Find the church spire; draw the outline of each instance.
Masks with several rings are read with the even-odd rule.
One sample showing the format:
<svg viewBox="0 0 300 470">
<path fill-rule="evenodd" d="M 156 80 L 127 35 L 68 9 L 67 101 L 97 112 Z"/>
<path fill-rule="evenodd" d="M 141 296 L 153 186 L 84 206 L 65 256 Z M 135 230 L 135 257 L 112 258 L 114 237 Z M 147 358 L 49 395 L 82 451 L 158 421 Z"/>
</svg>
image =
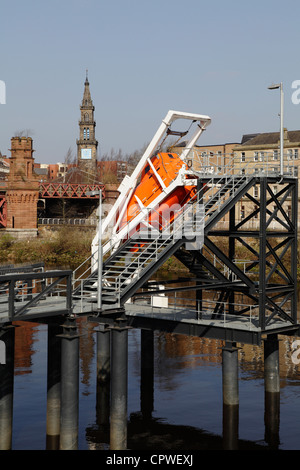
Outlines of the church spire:
<svg viewBox="0 0 300 470">
<path fill-rule="evenodd" d="M 89 106 L 87 107 L 93 106 L 93 102 L 92 102 L 90 90 L 89 86 L 88 75 L 88 70 L 86 70 L 86 79 L 84 85 L 84 91 L 82 103 L 82 106 Z"/>
<path fill-rule="evenodd" d="M 88 78 L 88 72 L 86 69 L 86 77 L 84 85 L 84 90 L 82 102 L 80 107 L 81 113 L 81 118 L 79 122 L 79 138 L 77 141 L 77 161 L 79 166 L 90 172 L 96 172 L 97 162 L 97 153 L 98 141 L 96 140 L 95 131 L 96 123 L 94 117 L 94 110 L 95 110 L 91 96 Z"/>
</svg>

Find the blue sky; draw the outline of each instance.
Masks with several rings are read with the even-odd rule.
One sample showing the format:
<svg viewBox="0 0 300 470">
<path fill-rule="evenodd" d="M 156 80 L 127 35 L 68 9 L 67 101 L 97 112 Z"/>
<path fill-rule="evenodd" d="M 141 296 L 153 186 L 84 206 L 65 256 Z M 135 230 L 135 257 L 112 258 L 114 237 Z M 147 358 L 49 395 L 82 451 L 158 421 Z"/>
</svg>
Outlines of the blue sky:
<svg viewBox="0 0 300 470">
<path fill-rule="evenodd" d="M 212 0 L 205 2 L 201 0 L 59 0 L 11 0 L 0 4 L 1 23 L 0 78 L 6 85 L 6 104 L 0 104 L 0 150 L 9 156 L 10 139 L 18 130 L 27 129 L 34 140 L 35 159 L 42 164 L 63 161 L 69 147 L 76 153 L 76 143 L 86 69 L 88 69 L 91 92 L 95 107 L 96 131 L 100 154 L 119 148 L 125 153 L 139 149 L 151 139 L 169 109 L 206 114 L 212 118 L 212 123 L 197 143 L 204 144 L 239 142 L 243 134 L 279 130 L 279 92 L 266 89 L 272 83 L 283 82 L 285 95 L 284 124 L 290 130 L 300 129 L 300 105 L 292 104 L 292 83 L 300 78 L 299 55 L 299 29 L 300 6 L 299 1 L 255 0 L 248 2 L 237 0 Z"/>
</svg>

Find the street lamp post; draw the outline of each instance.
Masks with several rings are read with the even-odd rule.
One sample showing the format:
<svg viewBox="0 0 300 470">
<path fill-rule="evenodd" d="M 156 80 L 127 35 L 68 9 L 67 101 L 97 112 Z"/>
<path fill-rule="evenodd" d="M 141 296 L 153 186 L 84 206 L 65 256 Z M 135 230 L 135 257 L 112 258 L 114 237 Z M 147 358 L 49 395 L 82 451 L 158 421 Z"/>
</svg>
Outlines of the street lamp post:
<svg viewBox="0 0 300 470">
<path fill-rule="evenodd" d="M 284 99 L 283 88 L 283 84 L 282 82 L 278 84 L 273 84 L 267 88 L 271 90 L 276 89 L 280 89 L 280 175 L 283 176 L 283 170 L 284 172 L 283 166 L 283 162 L 284 158 L 283 153 L 283 111 Z"/>
<path fill-rule="evenodd" d="M 99 206 L 98 211 L 99 215 L 98 228 L 98 273 L 97 294 L 97 307 L 98 311 L 100 311 L 102 307 L 102 264 L 103 260 L 102 237 L 101 238 L 102 231 L 102 191 L 101 189 L 98 191 L 87 191 L 86 194 L 89 195 L 98 195 L 99 193 Z"/>
</svg>

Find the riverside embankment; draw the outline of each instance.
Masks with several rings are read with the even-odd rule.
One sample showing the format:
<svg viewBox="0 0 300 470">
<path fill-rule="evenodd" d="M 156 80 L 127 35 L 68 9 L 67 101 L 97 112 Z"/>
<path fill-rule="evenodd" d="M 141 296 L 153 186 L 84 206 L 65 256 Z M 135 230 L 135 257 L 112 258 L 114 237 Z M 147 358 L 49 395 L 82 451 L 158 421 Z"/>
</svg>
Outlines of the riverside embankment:
<svg viewBox="0 0 300 470">
<path fill-rule="evenodd" d="M 46 267 L 67 267 L 73 270 L 89 257 L 91 253 L 91 243 L 95 233 L 95 229 L 91 228 L 68 226 L 54 227 L 56 228 L 45 227 L 39 228 L 39 233 L 38 237 L 25 240 L 17 240 L 10 235 L 0 231 L 0 265 L 12 264 L 16 265 L 40 262 L 44 262 Z M 165 271 L 187 272 L 186 268 L 172 256 L 164 265 L 162 270 Z"/>
<path fill-rule="evenodd" d="M 39 236 L 25 240 L 18 240 L 3 231 L 0 231 L 0 265 L 12 264 L 16 265 L 40 262 L 44 262 L 46 268 L 55 266 L 74 269 L 87 259 L 91 253 L 91 243 L 95 233 L 95 229 L 88 227 L 61 226 L 57 227 L 46 227 L 44 226 L 39 228 Z M 186 267 L 182 264 L 173 256 L 164 263 L 157 273 L 179 272 L 188 273 Z M 249 259 L 249 251 L 240 245 L 236 247 L 236 255 L 241 259 Z M 222 241 L 219 237 L 218 244 L 219 248 L 226 254 L 228 244 L 226 240 Z M 286 267 L 290 262 L 289 253 L 286 253 L 282 260 Z M 258 252 L 257 240 L 253 240 L 253 248 Z M 298 255 L 298 277 L 300 274 L 300 258 Z"/>
</svg>

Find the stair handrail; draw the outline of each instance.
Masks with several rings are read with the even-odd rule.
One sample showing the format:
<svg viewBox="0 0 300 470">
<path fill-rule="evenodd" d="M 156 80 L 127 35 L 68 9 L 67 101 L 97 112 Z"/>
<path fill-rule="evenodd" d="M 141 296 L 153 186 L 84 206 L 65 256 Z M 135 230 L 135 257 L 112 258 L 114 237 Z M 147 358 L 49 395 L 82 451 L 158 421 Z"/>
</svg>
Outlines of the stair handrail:
<svg viewBox="0 0 300 470">
<path fill-rule="evenodd" d="M 231 193 L 236 186 L 237 175 L 233 173 L 233 164 L 235 156 L 232 156 L 228 163 L 224 167 L 224 174 L 220 175 L 219 180 L 213 177 L 205 183 L 207 188 L 210 188 L 203 194 L 207 197 L 208 193 L 212 193 L 210 198 L 218 196 L 218 205 L 220 211 L 221 200 L 224 199 L 225 193 L 221 199 L 221 190 L 214 192 L 220 183 L 224 183 L 224 178 L 227 184 L 229 180 L 236 184 L 231 187 Z M 158 213 L 154 207 L 148 208 L 147 206 L 139 210 L 127 223 L 127 226 L 138 214 L 143 213 L 145 217 L 141 220 L 138 220 L 134 226 L 129 230 L 134 230 L 136 226 L 141 224 L 149 219 L 149 215 L 152 211 Z M 78 278 L 76 275 L 83 265 L 95 257 L 95 252 L 73 271 L 73 283 L 82 279 L 92 267 L 90 265 Z M 181 216 L 184 217 L 186 208 L 198 202 L 198 197 L 202 189 L 198 190 L 194 196 L 179 209 L 182 215 Z M 109 239 L 103 246 L 108 248 L 106 253 L 111 253 L 120 245 L 120 240 L 118 239 L 113 240 Z M 180 215 L 178 215 L 173 221 L 167 223 L 163 231 L 158 231 L 158 239 L 162 233 L 165 237 L 167 229 L 173 226 L 174 222 L 180 222 Z M 216 203 L 205 212 L 205 217 L 209 216 L 213 210 Z M 242 171 L 242 175 L 239 177 L 238 181 L 246 179 Z M 204 208 L 210 202 L 209 198 L 204 205 Z M 189 173 L 193 174 L 194 170 Z M 137 230 L 135 234 L 139 233 Z M 195 201 L 192 204 L 191 201 Z"/>
<path fill-rule="evenodd" d="M 149 250 L 149 248 L 153 248 L 154 243 L 156 243 L 158 239 L 164 239 L 163 243 L 160 246 L 160 248 L 169 243 L 170 242 L 174 243 L 175 237 L 176 232 L 180 229 L 181 231 L 182 225 L 178 225 L 178 221 L 183 220 L 186 215 L 187 211 L 185 210 L 187 206 L 189 211 L 194 208 L 194 204 L 191 206 L 190 201 L 183 206 L 183 210 L 179 210 L 183 213 L 178 217 L 180 218 L 176 218 L 168 225 L 173 227 L 175 220 L 177 224 L 177 229 L 173 230 L 169 235 L 169 237 L 164 237 L 166 230 L 159 232 L 158 236 L 148 245 L 145 251 Z M 141 251 L 138 256 L 137 256 L 128 264 L 126 266 L 125 270 L 117 276 L 118 281 L 120 286 L 119 281 L 122 275 L 126 273 L 130 273 L 128 268 L 132 267 L 133 262 L 135 265 L 139 259 L 144 253 L 144 251 Z M 145 266 L 147 262 L 153 260 L 150 252 L 149 255 L 146 259 L 144 259 L 140 266 Z M 136 279 L 140 277 L 139 272 L 132 273 Z M 237 181 L 245 181 L 246 179 L 244 175 Z M 233 185 L 230 189 L 234 195 L 233 189 L 238 185 Z M 127 283 L 128 279 L 126 278 L 123 283 Z M 209 200 L 205 203 L 207 204 L 211 201 Z M 216 186 L 212 186 L 213 190 Z M 205 213 L 203 217 L 207 216 Z M 197 193 L 196 194 L 194 197 L 196 197 Z"/>
</svg>

